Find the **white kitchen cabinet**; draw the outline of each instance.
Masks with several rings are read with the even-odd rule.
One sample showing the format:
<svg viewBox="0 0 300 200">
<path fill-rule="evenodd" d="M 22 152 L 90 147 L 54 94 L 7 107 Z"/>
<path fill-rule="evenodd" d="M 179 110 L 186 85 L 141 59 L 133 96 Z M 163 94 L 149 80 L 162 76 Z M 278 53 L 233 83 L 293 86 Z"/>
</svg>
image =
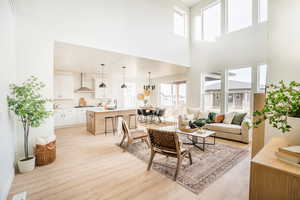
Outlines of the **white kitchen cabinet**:
<svg viewBox="0 0 300 200">
<path fill-rule="evenodd" d="M 73 99 L 74 93 L 74 86 L 73 75 L 70 73 L 55 73 L 54 76 L 54 99 Z"/>
<path fill-rule="evenodd" d="M 86 109 L 82 109 L 77 112 L 78 119 L 78 123 L 79 123 L 81 124 L 86 123 Z"/>
<path fill-rule="evenodd" d="M 54 113 L 54 119 L 55 127 L 60 127 L 69 126 L 86 123 L 86 108 L 72 108 L 68 109 L 64 109 L 56 110 Z"/>
</svg>

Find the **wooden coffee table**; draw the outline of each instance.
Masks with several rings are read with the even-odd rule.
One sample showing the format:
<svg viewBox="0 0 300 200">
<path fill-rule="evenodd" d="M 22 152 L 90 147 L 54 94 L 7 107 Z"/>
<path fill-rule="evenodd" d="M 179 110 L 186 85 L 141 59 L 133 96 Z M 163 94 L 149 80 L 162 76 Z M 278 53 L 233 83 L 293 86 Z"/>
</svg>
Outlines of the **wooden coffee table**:
<svg viewBox="0 0 300 200">
<path fill-rule="evenodd" d="M 201 130 L 192 133 L 188 132 L 184 132 L 173 126 L 169 126 L 167 127 L 163 127 L 159 128 L 162 130 L 171 131 L 176 131 L 177 134 L 186 135 L 189 141 L 191 142 L 182 143 L 188 145 L 192 145 L 198 148 L 203 151 L 205 151 L 206 144 L 207 145 L 215 145 L 216 143 L 216 133 L 215 131 L 205 130 L 206 129 L 199 131 Z M 213 137 L 213 142 L 208 142 L 205 140 L 209 137 Z M 199 138 L 201 139 L 199 142 Z"/>
</svg>

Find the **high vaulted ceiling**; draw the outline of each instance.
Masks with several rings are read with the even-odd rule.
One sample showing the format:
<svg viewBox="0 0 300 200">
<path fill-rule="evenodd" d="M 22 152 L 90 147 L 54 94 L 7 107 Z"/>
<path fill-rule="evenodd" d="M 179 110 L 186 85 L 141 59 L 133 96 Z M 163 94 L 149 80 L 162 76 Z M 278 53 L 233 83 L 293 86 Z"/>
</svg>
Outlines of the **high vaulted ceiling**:
<svg viewBox="0 0 300 200">
<path fill-rule="evenodd" d="M 70 71 L 74 72 L 95 73 L 99 72 L 101 63 L 105 64 L 105 68 L 104 73 L 114 74 L 117 76 L 122 74 L 122 66 L 127 66 L 126 72 L 127 76 L 134 77 L 147 76 L 148 71 L 152 73 L 152 77 L 159 77 L 185 73 L 189 69 L 185 67 L 155 60 L 132 56 L 114 52 L 76 45 L 59 42 L 56 42 L 54 52 L 54 66 L 55 70 Z"/>
<path fill-rule="evenodd" d="M 201 1 L 203 0 L 181 0 L 183 3 L 189 7 L 193 7 L 194 6 Z"/>
</svg>

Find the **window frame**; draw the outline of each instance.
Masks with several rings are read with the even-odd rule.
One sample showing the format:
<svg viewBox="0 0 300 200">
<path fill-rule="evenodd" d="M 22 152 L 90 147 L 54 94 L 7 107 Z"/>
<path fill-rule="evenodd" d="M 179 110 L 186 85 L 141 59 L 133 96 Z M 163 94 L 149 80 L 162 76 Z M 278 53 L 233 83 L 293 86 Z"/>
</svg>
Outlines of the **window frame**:
<svg viewBox="0 0 300 200">
<path fill-rule="evenodd" d="M 233 30 L 229 30 L 229 1 L 231 0 L 225 0 L 225 17 L 224 15 L 225 21 L 225 25 L 226 33 L 228 34 L 240 31 L 253 26 L 255 22 L 254 21 L 256 20 L 253 20 L 254 13 L 253 12 L 255 4 L 254 5 L 254 0 L 250 0 L 251 2 L 251 19 L 250 17 L 251 21 L 251 24 L 238 29 Z"/>
<path fill-rule="evenodd" d="M 186 105 L 187 101 L 187 88 L 186 86 L 185 89 L 185 97 L 184 104 L 179 104 L 179 87 L 181 84 L 185 84 L 187 86 L 187 82 L 185 81 L 176 81 L 178 82 L 160 83 L 159 90 L 159 101 L 160 105 L 165 106 L 175 106 Z M 171 100 L 171 105 L 167 105 L 162 103 L 162 98 L 161 85 L 170 85 L 171 87 L 171 96 L 170 94 Z M 175 90 L 173 89 L 176 88 Z M 174 97 L 175 95 L 175 99 Z"/>
<path fill-rule="evenodd" d="M 195 35 L 196 37 L 193 38 L 200 38 L 194 40 L 199 41 L 212 42 L 216 41 L 216 39 L 222 35 L 222 1 L 220 0 L 216 0 L 212 2 L 211 2 L 207 5 L 201 8 L 200 13 L 200 14 L 195 16 L 195 18 L 198 17 L 202 18 L 201 19 L 201 25 L 200 30 L 201 34 L 200 37 L 198 37 Z M 220 4 L 220 32 L 218 36 L 213 40 L 205 40 L 204 29 L 204 12 L 210 8 L 215 6 L 217 5 Z M 194 20 L 194 26 L 197 26 L 196 22 Z M 194 32 L 196 35 L 195 31 Z"/>
<path fill-rule="evenodd" d="M 269 18 L 268 14 L 269 12 L 269 3 L 268 5 L 269 1 L 270 0 L 266 0 L 267 2 L 266 18 L 265 20 L 261 20 L 261 1 L 263 0 L 257 0 L 258 2 L 258 8 L 257 12 L 258 16 L 258 22 L 259 24 L 263 23 L 268 22 Z"/>
<path fill-rule="evenodd" d="M 187 16 L 187 12 L 182 9 L 178 8 L 179 7 L 174 7 L 173 12 L 173 31 L 174 35 L 182 37 L 187 38 L 188 32 L 188 27 L 187 23 L 188 25 Z M 175 14 L 179 14 L 178 15 L 183 17 L 183 35 L 175 31 L 176 30 L 175 27 Z"/>
</svg>

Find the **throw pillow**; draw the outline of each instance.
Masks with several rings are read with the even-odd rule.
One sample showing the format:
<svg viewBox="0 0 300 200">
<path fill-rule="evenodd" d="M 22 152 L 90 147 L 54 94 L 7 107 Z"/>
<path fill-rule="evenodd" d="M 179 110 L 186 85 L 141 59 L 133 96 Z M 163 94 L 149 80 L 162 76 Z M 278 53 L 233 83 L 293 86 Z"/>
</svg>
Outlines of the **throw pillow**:
<svg viewBox="0 0 300 200">
<path fill-rule="evenodd" d="M 215 118 L 215 123 L 222 123 L 225 117 L 225 115 L 223 114 L 218 114 Z"/>
<path fill-rule="evenodd" d="M 208 114 L 208 119 L 213 122 L 214 122 L 216 117 L 217 113 L 211 112 Z"/>
<path fill-rule="evenodd" d="M 235 114 L 234 112 L 229 112 L 231 113 L 226 113 L 223 121 L 224 124 L 231 124 Z"/>
<path fill-rule="evenodd" d="M 232 124 L 239 125 L 241 125 L 244 119 L 247 114 L 248 113 L 235 113 L 234 117 L 232 121 Z"/>
<path fill-rule="evenodd" d="M 207 119 L 208 117 L 208 113 L 206 112 L 199 112 L 197 119 Z"/>
</svg>

